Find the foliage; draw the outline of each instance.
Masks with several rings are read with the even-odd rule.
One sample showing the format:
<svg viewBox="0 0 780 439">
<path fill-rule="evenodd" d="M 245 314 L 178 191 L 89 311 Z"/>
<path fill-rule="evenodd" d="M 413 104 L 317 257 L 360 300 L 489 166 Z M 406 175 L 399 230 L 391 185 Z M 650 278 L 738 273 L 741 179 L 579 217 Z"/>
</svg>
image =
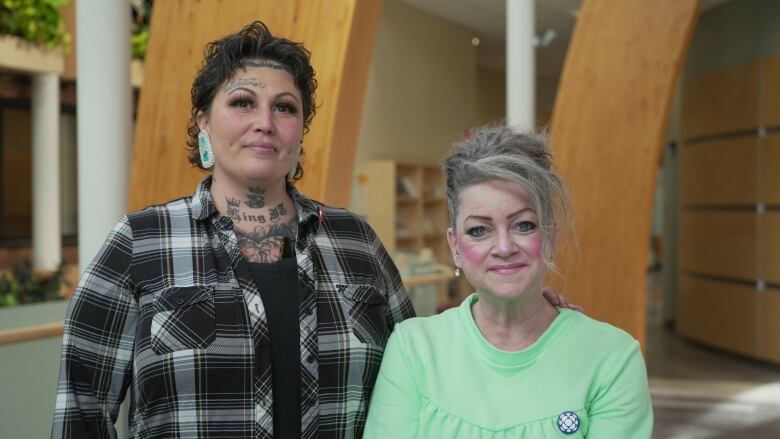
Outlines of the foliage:
<svg viewBox="0 0 780 439">
<path fill-rule="evenodd" d="M 0 307 L 17 305 L 61 299 L 61 289 L 69 283 L 65 279 L 62 265 L 52 273 L 43 274 L 34 272 L 30 260 L 25 261 L 11 268 L 10 273 L 0 274 Z"/>
<path fill-rule="evenodd" d="M 14 35 L 30 41 L 44 44 L 49 48 L 62 47 L 67 47 L 71 40 L 70 34 L 66 32 L 59 8 L 68 4 L 71 0 L 0 0 L 0 34 Z"/>
<path fill-rule="evenodd" d="M 131 10 L 132 16 L 131 33 L 131 54 L 133 59 L 144 59 L 145 57 L 149 40 L 149 26 L 153 4 L 153 0 L 131 0 Z"/>
</svg>

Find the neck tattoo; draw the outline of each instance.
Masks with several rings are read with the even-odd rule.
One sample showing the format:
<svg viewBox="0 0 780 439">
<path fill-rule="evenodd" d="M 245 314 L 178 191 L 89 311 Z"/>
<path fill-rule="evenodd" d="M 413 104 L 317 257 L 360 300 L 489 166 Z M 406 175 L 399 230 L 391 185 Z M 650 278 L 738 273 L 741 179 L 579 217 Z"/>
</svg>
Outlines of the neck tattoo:
<svg viewBox="0 0 780 439">
<path fill-rule="evenodd" d="M 225 197 L 226 207 L 225 216 L 229 217 L 234 223 L 234 228 L 241 251 L 248 262 L 274 262 L 280 260 L 284 255 L 286 239 L 289 248 L 289 242 L 294 242 L 297 234 L 297 218 L 295 214 L 289 215 L 290 209 L 282 202 L 273 207 L 266 207 L 265 190 L 257 187 L 249 188 L 245 201 L 235 197 Z"/>
</svg>

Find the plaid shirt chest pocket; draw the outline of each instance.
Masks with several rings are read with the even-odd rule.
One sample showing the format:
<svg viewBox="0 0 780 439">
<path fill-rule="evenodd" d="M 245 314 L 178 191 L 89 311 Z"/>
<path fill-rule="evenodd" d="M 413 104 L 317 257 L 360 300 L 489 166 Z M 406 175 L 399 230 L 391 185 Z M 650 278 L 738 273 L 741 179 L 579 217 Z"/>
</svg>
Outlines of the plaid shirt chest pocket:
<svg viewBox="0 0 780 439">
<path fill-rule="evenodd" d="M 151 324 L 151 344 L 153 351 L 159 355 L 187 349 L 203 349 L 207 347 L 215 340 L 215 307 L 213 293 L 213 287 L 194 287 L 174 287 L 162 292 L 154 301 L 154 313 Z"/>
<path fill-rule="evenodd" d="M 389 335 L 388 326 L 385 317 L 388 305 L 388 301 L 376 286 L 369 284 L 349 284 L 347 285 L 340 285 L 347 307 L 349 320 L 354 334 L 360 341 L 366 344 L 377 345 L 382 347 L 386 345 Z"/>
</svg>

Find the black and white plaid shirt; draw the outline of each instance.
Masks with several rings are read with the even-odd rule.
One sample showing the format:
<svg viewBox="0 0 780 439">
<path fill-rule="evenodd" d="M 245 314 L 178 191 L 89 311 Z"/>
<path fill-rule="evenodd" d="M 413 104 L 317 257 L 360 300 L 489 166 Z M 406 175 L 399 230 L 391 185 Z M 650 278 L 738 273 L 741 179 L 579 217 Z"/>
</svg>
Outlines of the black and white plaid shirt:
<svg viewBox="0 0 780 439">
<path fill-rule="evenodd" d="M 211 178 L 204 179 L 193 196 L 126 215 L 116 227 L 82 277 L 67 312 L 52 438 L 114 437 L 113 424 L 127 389 L 131 389 L 130 435 L 139 438 L 272 438 L 272 386 L 268 323 L 258 289 L 243 260 L 230 219 L 217 213 L 209 191 Z M 300 222 L 296 246 L 299 286 L 304 293 L 299 310 L 301 382 L 301 400 L 302 437 L 359 438 L 362 434 L 367 408 L 385 344 L 394 324 L 415 314 L 393 263 L 371 228 L 360 218 L 344 210 L 323 206 L 290 189 Z"/>
</svg>

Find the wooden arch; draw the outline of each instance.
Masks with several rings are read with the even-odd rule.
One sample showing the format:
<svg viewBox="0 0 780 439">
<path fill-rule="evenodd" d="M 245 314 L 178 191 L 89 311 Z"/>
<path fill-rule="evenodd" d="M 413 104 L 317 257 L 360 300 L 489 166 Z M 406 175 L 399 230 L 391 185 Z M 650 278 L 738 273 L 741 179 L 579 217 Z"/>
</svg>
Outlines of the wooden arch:
<svg viewBox="0 0 780 439">
<path fill-rule="evenodd" d="M 557 286 L 570 295 L 573 302 L 585 304 L 588 315 L 624 329 L 643 343 L 645 334 L 646 263 L 651 209 L 656 173 L 666 133 L 674 87 L 681 70 L 699 11 L 699 0 L 620 1 L 608 0 L 584 0 L 567 56 L 552 120 L 551 139 L 556 166 L 565 178 L 573 200 L 578 251 L 571 246 L 562 251 L 561 264 L 565 280 Z"/>
<path fill-rule="evenodd" d="M 307 195 L 336 206 L 347 206 L 351 192 L 352 174 L 363 100 L 375 35 L 383 0 L 247 0 L 237 1 L 215 0 L 167 0 L 155 3 L 150 32 L 150 43 L 145 65 L 145 79 L 140 97 L 133 150 L 129 203 L 132 210 L 193 193 L 196 182 L 206 174 L 191 167 L 186 159 L 186 125 L 190 112 L 190 86 L 202 59 L 203 49 L 206 43 L 238 30 L 253 20 L 263 20 L 274 34 L 302 42 L 310 50 L 319 85 L 316 98 L 321 105 L 305 139 L 305 176 L 298 186 Z"/>
</svg>

